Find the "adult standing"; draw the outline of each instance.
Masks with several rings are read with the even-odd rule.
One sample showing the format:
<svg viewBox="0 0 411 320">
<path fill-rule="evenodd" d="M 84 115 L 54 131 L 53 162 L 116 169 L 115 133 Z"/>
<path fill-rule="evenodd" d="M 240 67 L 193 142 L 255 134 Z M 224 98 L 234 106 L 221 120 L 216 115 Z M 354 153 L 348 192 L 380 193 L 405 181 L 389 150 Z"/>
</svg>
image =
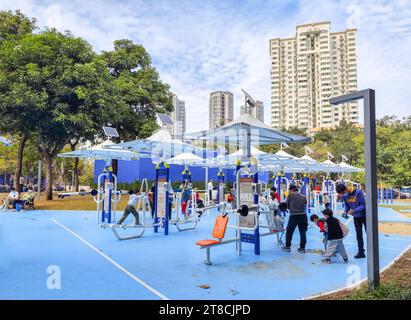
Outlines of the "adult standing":
<svg viewBox="0 0 411 320">
<path fill-rule="evenodd" d="M 23 188 L 24 188 L 25 178 L 21 175 L 19 179 L 19 190 L 20 192 L 24 191 Z"/>
<path fill-rule="evenodd" d="M 358 253 L 353 257 L 357 259 L 366 258 L 365 254 L 363 236 L 362 230 L 364 229 L 366 232 L 366 209 L 364 193 L 359 189 L 354 186 L 347 187 L 345 184 L 338 184 L 336 188 L 336 192 L 341 195 L 344 202 L 345 217 L 348 217 L 348 215 L 352 215 L 353 217 L 358 247 Z"/>
<path fill-rule="evenodd" d="M 306 238 L 306 234 L 308 226 L 308 221 L 306 211 L 307 200 L 306 197 L 298 192 L 299 190 L 297 186 L 291 185 L 289 189 L 289 193 L 286 202 L 288 208 L 290 213 L 288 224 L 286 228 L 286 244 L 282 248 L 282 250 L 289 252 L 291 251 L 291 244 L 294 231 L 296 227 L 298 227 L 300 236 L 300 247 L 298 248 L 298 252 L 305 253 Z"/>
<path fill-rule="evenodd" d="M 213 187 L 213 182 L 214 181 L 210 180 L 207 185 L 207 188 L 209 196 L 209 201 L 210 201 L 214 200 L 212 199 Z"/>
</svg>

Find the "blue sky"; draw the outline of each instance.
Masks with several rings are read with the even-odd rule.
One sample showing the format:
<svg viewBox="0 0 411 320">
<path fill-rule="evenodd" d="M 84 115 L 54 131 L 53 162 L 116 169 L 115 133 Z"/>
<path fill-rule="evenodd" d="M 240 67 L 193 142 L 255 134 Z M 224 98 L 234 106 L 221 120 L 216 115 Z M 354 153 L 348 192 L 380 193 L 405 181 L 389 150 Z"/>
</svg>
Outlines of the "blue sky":
<svg viewBox="0 0 411 320">
<path fill-rule="evenodd" d="M 234 93 L 235 116 L 239 114 L 239 107 L 242 102 L 241 88 L 245 89 L 256 99 L 262 100 L 265 105 L 265 122 L 270 123 L 270 71 L 268 42 L 270 38 L 294 36 L 296 24 L 324 21 L 331 21 L 332 31 L 341 31 L 347 28 L 357 28 L 358 68 L 358 89 L 369 87 L 376 89 L 377 115 L 393 114 L 400 117 L 410 115 L 411 105 L 411 0 L 384 1 L 380 0 L 348 1 L 331 1 L 317 0 L 295 1 L 244 0 L 230 1 L 192 1 L 92 0 L 87 1 L 1 0 L 0 9 L 20 9 L 27 15 L 36 17 L 40 27 L 52 26 L 62 30 L 71 30 L 74 35 L 82 37 L 91 43 L 96 51 L 111 50 L 114 39 L 128 38 L 144 45 L 150 54 L 163 80 L 171 85 L 171 90 L 187 103 L 188 130 L 206 129 L 208 124 L 208 97 L 212 90 L 228 90 Z"/>
</svg>

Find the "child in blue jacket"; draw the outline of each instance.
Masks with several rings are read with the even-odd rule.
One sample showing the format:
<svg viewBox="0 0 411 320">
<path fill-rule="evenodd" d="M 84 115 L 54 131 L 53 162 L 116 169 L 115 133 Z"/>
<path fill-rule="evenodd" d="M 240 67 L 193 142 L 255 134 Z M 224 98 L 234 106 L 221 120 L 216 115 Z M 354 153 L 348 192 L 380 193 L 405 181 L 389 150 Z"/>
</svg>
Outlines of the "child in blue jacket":
<svg viewBox="0 0 411 320">
<path fill-rule="evenodd" d="M 348 215 L 352 215 L 353 217 L 357 240 L 358 246 L 358 253 L 353 257 L 357 259 L 361 258 L 365 258 L 364 249 L 364 244 L 362 230 L 363 225 L 366 232 L 366 209 L 364 193 L 360 190 L 354 187 L 348 187 L 343 184 L 339 184 L 336 188 L 337 193 L 340 194 L 344 202 L 344 217 L 348 219 Z"/>
</svg>

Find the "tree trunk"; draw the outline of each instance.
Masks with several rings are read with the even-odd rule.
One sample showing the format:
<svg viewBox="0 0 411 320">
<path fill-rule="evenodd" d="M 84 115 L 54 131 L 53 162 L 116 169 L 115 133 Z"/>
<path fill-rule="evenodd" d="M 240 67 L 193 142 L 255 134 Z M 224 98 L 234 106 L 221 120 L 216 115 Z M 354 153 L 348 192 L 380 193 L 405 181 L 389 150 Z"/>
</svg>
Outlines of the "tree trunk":
<svg viewBox="0 0 411 320">
<path fill-rule="evenodd" d="M 74 172 L 74 191 L 78 192 L 79 190 L 79 172 L 78 168 L 79 164 L 79 158 L 76 157 L 74 161 L 73 174 Z M 79 140 L 77 140 L 73 143 L 70 142 L 70 145 L 71 151 L 75 151 L 78 144 Z"/>
<path fill-rule="evenodd" d="M 45 190 L 46 196 L 46 200 L 53 200 L 53 181 L 52 162 L 52 158 L 47 152 L 43 152 L 43 156 L 45 163 L 45 168 L 46 186 Z"/>
<path fill-rule="evenodd" d="M 25 144 L 28 138 L 28 136 L 24 133 L 20 134 L 20 139 L 18 149 L 18 154 L 16 167 L 14 183 L 14 186 L 17 191 L 20 192 L 22 191 L 20 187 L 20 177 L 22 172 L 23 158 Z"/>
<path fill-rule="evenodd" d="M 112 163 L 113 175 L 114 173 L 117 177 L 118 167 L 118 159 L 112 159 Z"/>
<path fill-rule="evenodd" d="M 74 173 L 75 190 L 77 192 L 79 192 L 79 172 L 78 168 L 79 164 L 79 158 L 75 158 L 74 165 L 74 169 L 73 167 Z"/>
</svg>

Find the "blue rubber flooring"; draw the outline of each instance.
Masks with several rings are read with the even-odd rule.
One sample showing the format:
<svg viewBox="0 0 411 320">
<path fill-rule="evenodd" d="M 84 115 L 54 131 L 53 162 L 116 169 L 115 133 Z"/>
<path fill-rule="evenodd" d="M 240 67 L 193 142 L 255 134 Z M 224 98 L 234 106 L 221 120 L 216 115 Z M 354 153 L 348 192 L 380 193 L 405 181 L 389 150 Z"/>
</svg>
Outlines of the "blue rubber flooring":
<svg viewBox="0 0 411 320">
<path fill-rule="evenodd" d="M 95 211 L 26 211 L 21 213 L 12 212 L 0 213 L 0 299 L 185 299 L 299 299 L 320 293 L 345 287 L 353 278 L 353 272 L 357 272 L 356 280 L 366 278 L 366 259 L 358 260 L 351 259 L 356 252 L 355 232 L 352 223 L 345 244 L 350 260 L 348 264 L 343 263 L 341 257 L 335 257 L 332 264 L 322 264 L 319 251 L 323 249 L 322 238 L 317 228 L 311 223 L 307 234 L 309 253 L 301 254 L 296 251 L 299 242 L 297 230 L 294 236 L 292 253 L 282 252 L 276 244 L 276 236 L 270 236 L 261 238 L 261 255 L 255 255 L 252 244 L 243 243 L 243 252 L 241 256 L 237 256 L 234 243 L 211 249 L 212 266 L 203 264 L 205 253 L 194 244 L 198 240 L 210 238 L 216 212 L 204 216 L 195 230 L 179 232 L 174 226 L 170 226 L 170 234 L 155 233 L 148 228 L 142 238 L 124 241 L 117 240 L 109 229 L 101 229 L 97 224 Z M 411 245 L 411 237 L 380 234 L 380 261 L 381 269 L 389 264 Z M 61 289 L 49 289 L 47 284 L 52 274 L 48 273 L 50 266 L 57 266 L 60 271 Z M 380 208 L 379 214 L 382 221 L 408 221 L 400 214 L 388 208 Z M 228 229 L 226 239 L 234 237 L 234 230 Z M 208 285 L 204 290 L 200 285 Z M 134 230 L 125 230 L 131 234 Z"/>
</svg>

